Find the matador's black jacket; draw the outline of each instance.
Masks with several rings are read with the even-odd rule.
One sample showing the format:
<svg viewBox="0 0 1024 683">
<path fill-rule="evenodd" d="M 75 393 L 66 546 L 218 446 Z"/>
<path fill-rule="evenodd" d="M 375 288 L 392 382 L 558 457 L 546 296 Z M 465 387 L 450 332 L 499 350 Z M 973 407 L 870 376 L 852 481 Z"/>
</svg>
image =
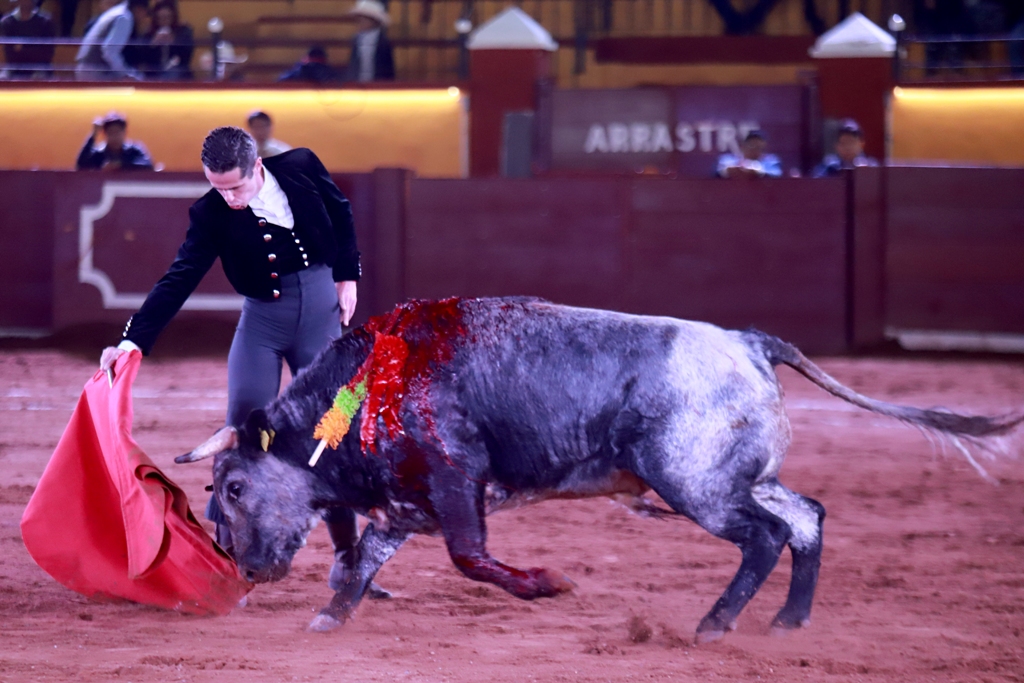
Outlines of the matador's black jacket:
<svg viewBox="0 0 1024 683">
<path fill-rule="evenodd" d="M 286 195 L 295 220 L 294 233 L 283 228 L 271 229 L 248 208 L 232 210 L 214 188 L 193 204 L 189 211 L 190 225 L 174 262 L 150 292 L 141 308 L 128 322 L 123 337 L 137 345 L 148 355 L 156 339 L 219 257 L 228 279 L 238 293 L 251 298 L 271 301 L 278 295 L 281 265 L 273 255 L 283 252 L 301 241 L 311 264 L 321 263 L 331 266 L 335 282 L 359 280 L 361 271 L 350 205 L 318 158 L 308 149 L 298 148 L 264 160 L 264 165 L 275 178 Z"/>
</svg>

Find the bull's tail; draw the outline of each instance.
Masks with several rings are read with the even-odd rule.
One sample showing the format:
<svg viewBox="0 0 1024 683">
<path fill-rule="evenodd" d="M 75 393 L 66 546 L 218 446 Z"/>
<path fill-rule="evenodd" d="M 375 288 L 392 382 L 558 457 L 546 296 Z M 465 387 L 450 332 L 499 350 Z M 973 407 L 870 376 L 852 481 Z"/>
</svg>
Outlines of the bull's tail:
<svg viewBox="0 0 1024 683">
<path fill-rule="evenodd" d="M 825 391 L 848 402 L 873 412 L 895 418 L 901 421 L 954 437 L 960 436 L 972 439 L 1003 435 L 1011 431 L 1017 426 L 1024 422 L 1024 411 L 1000 416 L 968 416 L 942 410 L 930 410 L 894 404 L 866 397 L 841 384 L 809 360 L 794 346 L 775 337 L 752 329 L 749 333 L 755 335 L 769 362 L 774 366 L 781 364 L 788 365 Z"/>
</svg>

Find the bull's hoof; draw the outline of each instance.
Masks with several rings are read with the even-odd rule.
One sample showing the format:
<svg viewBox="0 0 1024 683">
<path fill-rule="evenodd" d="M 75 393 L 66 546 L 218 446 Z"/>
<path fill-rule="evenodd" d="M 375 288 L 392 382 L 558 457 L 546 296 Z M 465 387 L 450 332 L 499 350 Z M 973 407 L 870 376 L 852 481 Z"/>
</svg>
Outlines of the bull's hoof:
<svg viewBox="0 0 1024 683">
<path fill-rule="evenodd" d="M 709 630 L 707 631 L 697 631 L 695 638 L 695 644 L 699 645 L 713 642 L 722 639 L 727 632 L 723 630 Z"/>
<path fill-rule="evenodd" d="M 536 571 L 535 577 L 538 583 L 541 587 L 545 595 L 550 596 L 570 592 L 576 588 L 577 584 L 571 580 L 568 576 L 558 571 L 546 568 L 541 568 Z"/>
<path fill-rule="evenodd" d="M 383 588 L 374 582 L 372 582 L 368 588 L 366 593 L 366 597 L 373 600 L 384 600 L 393 598 L 393 594 L 389 591 Z"/>
<path fill-rule="evenodd" d="M 703 644 L 716 641 L 724 637 L 727 632 L 736 630 L 737 626 L 736 620 L 724 625 L 716 619 L 705 617 L 698 627 L 695 639 L 695 644 Z"/>
<path fill-rule="evenodd" d="M 306 630 L 309 632 L 327 632 L 338 628 L 343 625 L 343 621 L 327 614 L 319 613 L 310 623 Z"/>
<path fill-rule="evenodd" d="M 783 637 L 800 628 L 807 628 L 810 624 L 810 620 L 808 616 L 800 617 L 789 617 L 781 612 L 773 621 L 771 625 L 771 634 L 779 637 Z"/>
</svg>

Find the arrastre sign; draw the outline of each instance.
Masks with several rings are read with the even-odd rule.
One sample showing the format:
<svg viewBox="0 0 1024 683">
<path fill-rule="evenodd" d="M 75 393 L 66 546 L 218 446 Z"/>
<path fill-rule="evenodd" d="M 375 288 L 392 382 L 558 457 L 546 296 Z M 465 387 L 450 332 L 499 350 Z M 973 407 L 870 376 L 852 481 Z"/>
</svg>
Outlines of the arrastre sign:
<svg viewBox="0 0 1024 683">
<path fill-rule="evenodd" d="M 724 121 L 680 122 L 672 130 L 666 122 L 642 122 L 629 124 L 618 122 L 606 124 L 592 123 L 583 147 L 586 153 L 668 152 L 675 151 L 686 153 L 697 151 L 703 152 L 740 153 L 739 144 L 751 130 L 760 129 L 759 122 L 751 121 L 736 124 Z"/>
<path fill-rule="evenodd" d="M 780 156 L 786 169 L 805 169 L 812 160 L 808 143 L 811 124 L 804 88 L 800 86 L 700 87 L 661 87 L 609 90 L 557 90 L 551 93 L 545 119 L 550 122 L 549 131 L 540 129 L 542 158 L 550 170 L 623 173 L 649 173 L 688 176 L 708 176 L 713 174 L 718 156 L 724 153 L 739 153 L 740 144 L 749 131 L 759 128 L 767 133 L 770 151 Z"/>
</svg>

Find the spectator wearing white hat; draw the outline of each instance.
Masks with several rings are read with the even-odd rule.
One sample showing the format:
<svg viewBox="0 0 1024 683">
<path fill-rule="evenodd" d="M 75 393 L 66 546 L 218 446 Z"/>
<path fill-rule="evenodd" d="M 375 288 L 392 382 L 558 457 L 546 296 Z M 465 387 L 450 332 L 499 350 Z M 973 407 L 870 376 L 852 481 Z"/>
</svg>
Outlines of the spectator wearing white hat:
<svg viewBox="0 0 1024 683">
<path fill-rule="evenodd" d="M 215 80 L 225 81 L 239 81 L 244 80 L 244 74 L 240 67 L 248 60 L 248 55 L 237 54 L 232 44 L 222 39 L 217 45 L 217 64 L 214 76 Z M 200 69 L 204 72 L 212 74 L 214 66 L 212 50 L 207 50 L 200 55 L 199 62 Z"/>
<path fill-rule="evenodd" d="M 395 76 L 392 48 L 385 29 L 390 23 L 390 18 L 383 4 L 377 0 L 358 0 L 355 7 L 346 14 L 356 19 L 357 33 L 353 40 L 352 54 L 349 62 L 347 76 L 350 81 L 367 82 L 385 80 L 394 80 Z"/>
</svg>

